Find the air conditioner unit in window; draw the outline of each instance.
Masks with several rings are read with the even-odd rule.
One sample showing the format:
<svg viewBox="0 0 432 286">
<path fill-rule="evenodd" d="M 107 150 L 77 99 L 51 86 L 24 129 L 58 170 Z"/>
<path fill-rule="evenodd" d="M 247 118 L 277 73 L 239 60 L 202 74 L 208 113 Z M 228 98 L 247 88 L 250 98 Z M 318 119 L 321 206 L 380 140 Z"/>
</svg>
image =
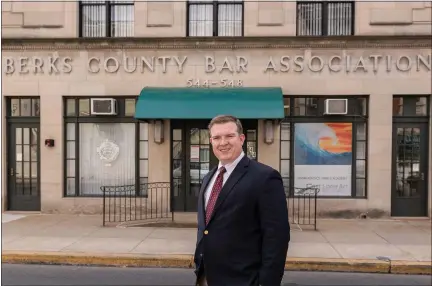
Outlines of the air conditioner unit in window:
<svg viewBox="0 0 432 286">
<path fill-rule="evenodd" d="M 91 115 L 117 115 L 117 104 L 116 99 L 110 98 L 91 98 Z"/>
<path fill-rule="evenodd" d="M 325 100 L 324 113 L 326 115 L 344 115 L 348 114 L 348 100 L 346 99 L 327 99 Z"/>
</svg>

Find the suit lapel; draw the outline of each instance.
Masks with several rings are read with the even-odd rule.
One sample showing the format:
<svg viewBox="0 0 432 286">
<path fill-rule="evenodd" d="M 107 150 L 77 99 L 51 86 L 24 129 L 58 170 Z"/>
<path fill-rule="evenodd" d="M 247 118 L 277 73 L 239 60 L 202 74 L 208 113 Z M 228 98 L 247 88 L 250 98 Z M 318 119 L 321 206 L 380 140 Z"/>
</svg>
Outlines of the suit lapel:
<svg viewBox="0 0 432 286">
<path fill-rule="evenodd" d="M 237 183 L 244 175 L 247 171 L 247 168 L 249 164 L 250 160 L 246 155 L 240 160 L 240 161 L 224 185 L 219 195 L 217 200 L 211 217 L 209 223 L 210 223 L 218 209 L 227 197 Z"/>
</svg>

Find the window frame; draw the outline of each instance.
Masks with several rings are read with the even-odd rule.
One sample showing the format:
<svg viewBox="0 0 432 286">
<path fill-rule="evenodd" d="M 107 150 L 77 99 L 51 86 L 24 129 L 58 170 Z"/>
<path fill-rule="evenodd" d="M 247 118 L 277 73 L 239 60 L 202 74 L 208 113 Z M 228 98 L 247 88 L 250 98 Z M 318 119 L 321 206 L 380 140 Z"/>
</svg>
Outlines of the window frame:
<svg viewBox="0 0 432 286">
<path fill-rule="evenodd" d="M 324 95 L 284 95 L 284 103 L 287 99 L 289 103 L 289 108 L 285 113 L 285 118 L 280 123 L 280 130 L 279 166 L 281 175 L 283 181 L 288 179 L 289 185 L 283 187 L 288 188 L 288 192 L 285 197 L 290 198 L 296 197 L 294 193 L 294 181 L 295 177 L 294 172 L 294 155 L 295 123 L 323 123 L 330 122 L 341 123 L 343 122 L 352 123 L 352 153 L 351 176 L 351 196 L 345 196 L 316 196 L 320 199 L 368 199 L 368 172 L 369 126 L 369 95 L 328 96 Z M 316 98 L 320 100 L 337 98 L 358 99 L 365 99 L 364 111 L 362 115 L 355 114 L 338 116 L 336 115 L 329 116 L 317 115 L 293 115 L 293 108 L 295 99 L 304 98 L 306 103 L 307 98 Z M 364 179 L 357 176 L 357 160 L 365 161 L 365 174 Z M 282 158 L 282 142 L 290 141 L 289 159 Z M 365 154 L 364 159 L 357 157 L 357 142 L 365 142 Z M 363 196 L 357 196 L 357 179 L 364 180 L 365 187 Z M 282 139 L 282 123 L 289 123 L 289 140 Z M 289 178 L 282 175 L 282 160 L 289 160 Z M 359 124 L 364 124 L 365 128 L 365 139 L 358 140 L 357 131 Z M 350 111 L 350 106 L 347 107 Z"/>
<path fill-rule="evenodd" d="M 65 96 L 63 99 L 63 150 L 62 154 L 63 164 L 63 197 L 68 198 L 74 197 L 81 198 L 89 197 L 98 198 L 102 197 L 104 194 L 81 194 L 79 181 L 80 167 L 79 137 L 80 131 L 80 124 L 85 123 L 133 123 L 135 130 L 135 176 L 135 196 L 147 198 L 148 194 L 147 192 L 140 194 L 140 188 L 141 180 L 146 178 L 148 183 L 148 173 L 146 177 L 140 177 L 140 161 L 146 158 L 141 158 L 140 149 L 140 142 L 148 141 L 147 146 L 149 146 L 149 127 L 147 130 L 148 134 L 146 139 L 140 137 L 140 125 L 148 122 L 138 120 L 134 118 L 134 114 L 129 115 L 125 115 L 126 100 L 131 99 L 138 100 L 138 96 L 115 96 L 109 97 L 117 100 L 117 104 L 118 112 L 117 116 L 91 116 L 93 115 L 83 116 L 79 116 L 79 100 L 82 99 L 101 98 L 106 98 L 106 96 Z M 67 143 L 70 141 L 75 141 L 75 158 L 72 160 L 75 160 L 75 177 L 68 177 L 67 170 L 67 165 L 69 160 L 67 152 Z M 67 136 L 67 124 L 71 123 L 75 124 L 74 140 L 69 140 Z M 68 178 L 75 178 L 75 194 L 68 194 L 67 188 Z M 74 115 L 68 115 L 67 110 L 67 104 L 68 100 L 74 100 L 75 104 L 74 109 Z M 147 163 L 148 165 L 148 160 L 149 150 L 147 150 Z"/>
<path fill-rule="evenodd" d="M 334 36 L 340 36 L 342 37 L 355 35 L 355 24 L 356 8 L 356 1 L 351 0 L 341 1 L 327 1 L 323 0 L 319 1 L 301 0 L 296 0 L 296 36 L 311 37 Z M 328 35 L 328 24 L 329 4 L 341 4 L 343 3 L 351 4 L 351 16 L 350 14 L 351 20 L 351 30 L 349 34 L 343 35 Z M 301 20 L 299 16 L 299 7 L 306 4 L 314 4 L 318 6 L 321 5 L 322 8 L 321 13 L 321 24 L 322 30 L 320 34 L 316 35 L 305 35 L 300 33 L 300 26 Z"/>
<path fill-rule="evenodd" d="M 423 121 L 428 122 L 432 112 L 431 108 L 432 94 L 409 94 L 411 95 L 403 94 L 394 94 L 392 98 L 392 115 L 393 121 L 404 122 L 419 121 Z M 404 110 L 406 109 L 406 106 L 404 102 L 407 99 L 413 99 L 416 98 L 425 98 L 426 100 L 425 104 L 426 108 L 426 114 L 406 114 Z M 402 99 L 402 114 L 395 114 L 394 111 L 395 106 L 394 106 L 396 99 Z"/>
<path fill-rule="evenodd" d="M 135 2 L 112 2 L 111 0 L 107 0 L 103 2 L 97 3 L 87 3 L 82 0 L 78 2 L 79 8 L 79 38 L 124 38 L 124 36 L 113 36 L 111 29 L 112 19 L 111 15 L 112 7 L 121 6 L 135 6 Z M 104 10 L 106 19 L 105 24 L 106 24 L 105 31 L 105 35 L 100 37 L 88 36 L 84 36 L 83 10 L 83 9 L 86 6 L 104 7 Z M 135 24 L 135 18 L 132 23 Z"/>
<path fill-rule="evenodd" d="M 194 1 L 186 0 L 187 9 L 186 10 L 186 37 L 244 37 L 245 11 L 245 5 L 244 0 L 240 1 L 220 1 L 216 0 L 210 1 Z M 241 36 L 219 36 L 219 30 L 218 26 L 219 22 L 219 5 L 226 5 L 241 6 L 241 12 L 242 10 L 241 19 Z M 213 19 L 213 23 L 212 35 L 208 36 L 198 36 L 190 35 L 190 6 L 204 6 L 206 5 L 212 5 Z"/>
<path fill-rule="evenodd" d="M 39 96 L 9 96 L 5 95 L 6 110 L 6 117 L 9 120 L 19 119 L 32 120 L 36 118 L 40 118 L 41 109 L 41 101 Z M 29 100 L 30 102 L 30 115 L 22 115 L 21 106 L 22 108 L 22 101 L 24 100 Z M 12 106 L 17 100 L 18 102 L 18 114 L 15 115 L 12 111 Z M 36 105 L 38 109 L 37 112 L 33 109 Z"/>
</svg>

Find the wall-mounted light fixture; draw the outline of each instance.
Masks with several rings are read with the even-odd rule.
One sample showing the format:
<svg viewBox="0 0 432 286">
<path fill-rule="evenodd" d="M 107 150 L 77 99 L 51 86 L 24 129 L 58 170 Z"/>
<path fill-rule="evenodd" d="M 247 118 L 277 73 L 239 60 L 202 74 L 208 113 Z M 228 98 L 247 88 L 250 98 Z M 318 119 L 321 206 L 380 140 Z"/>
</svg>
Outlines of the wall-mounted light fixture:
<svg viewBox="0 0 432 286">
<path fill-rule="evenodd" d="M 265 132 L 264 141 L 267 144 L 269 144 L 273 143 L 274 139 L 274 130 L 273 121 L 271 120 L 265 120 L 264 125 Z"/>
<path fill-rule="evenodd" d="M 164 139 L 164 125 L 162 120 L 155 120 L 154 123 L 154 142 L 159 144 L 163 143 Z"/>
</svg>

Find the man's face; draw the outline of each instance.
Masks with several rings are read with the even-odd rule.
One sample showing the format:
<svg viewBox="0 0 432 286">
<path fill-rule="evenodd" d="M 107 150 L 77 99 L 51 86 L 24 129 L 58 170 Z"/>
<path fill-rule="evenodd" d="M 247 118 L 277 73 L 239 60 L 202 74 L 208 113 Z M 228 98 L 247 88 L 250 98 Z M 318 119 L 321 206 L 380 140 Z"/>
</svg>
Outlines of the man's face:
<svg viewBox="0 0 432 286">
<path fill-rule="evenodd" d="M 237 129 L 237 125 L 233 122 L 227 122 L 229 123 L 216 124 L 211 127 L 210 134 L 210 141 L 212 145 L 213 151 L 215 155 L 221 162 L 225 164 L 233 162 L 242 152 L 242 148 L 245 138 L 244 134 L 238 134 Z"/>
</svg>

